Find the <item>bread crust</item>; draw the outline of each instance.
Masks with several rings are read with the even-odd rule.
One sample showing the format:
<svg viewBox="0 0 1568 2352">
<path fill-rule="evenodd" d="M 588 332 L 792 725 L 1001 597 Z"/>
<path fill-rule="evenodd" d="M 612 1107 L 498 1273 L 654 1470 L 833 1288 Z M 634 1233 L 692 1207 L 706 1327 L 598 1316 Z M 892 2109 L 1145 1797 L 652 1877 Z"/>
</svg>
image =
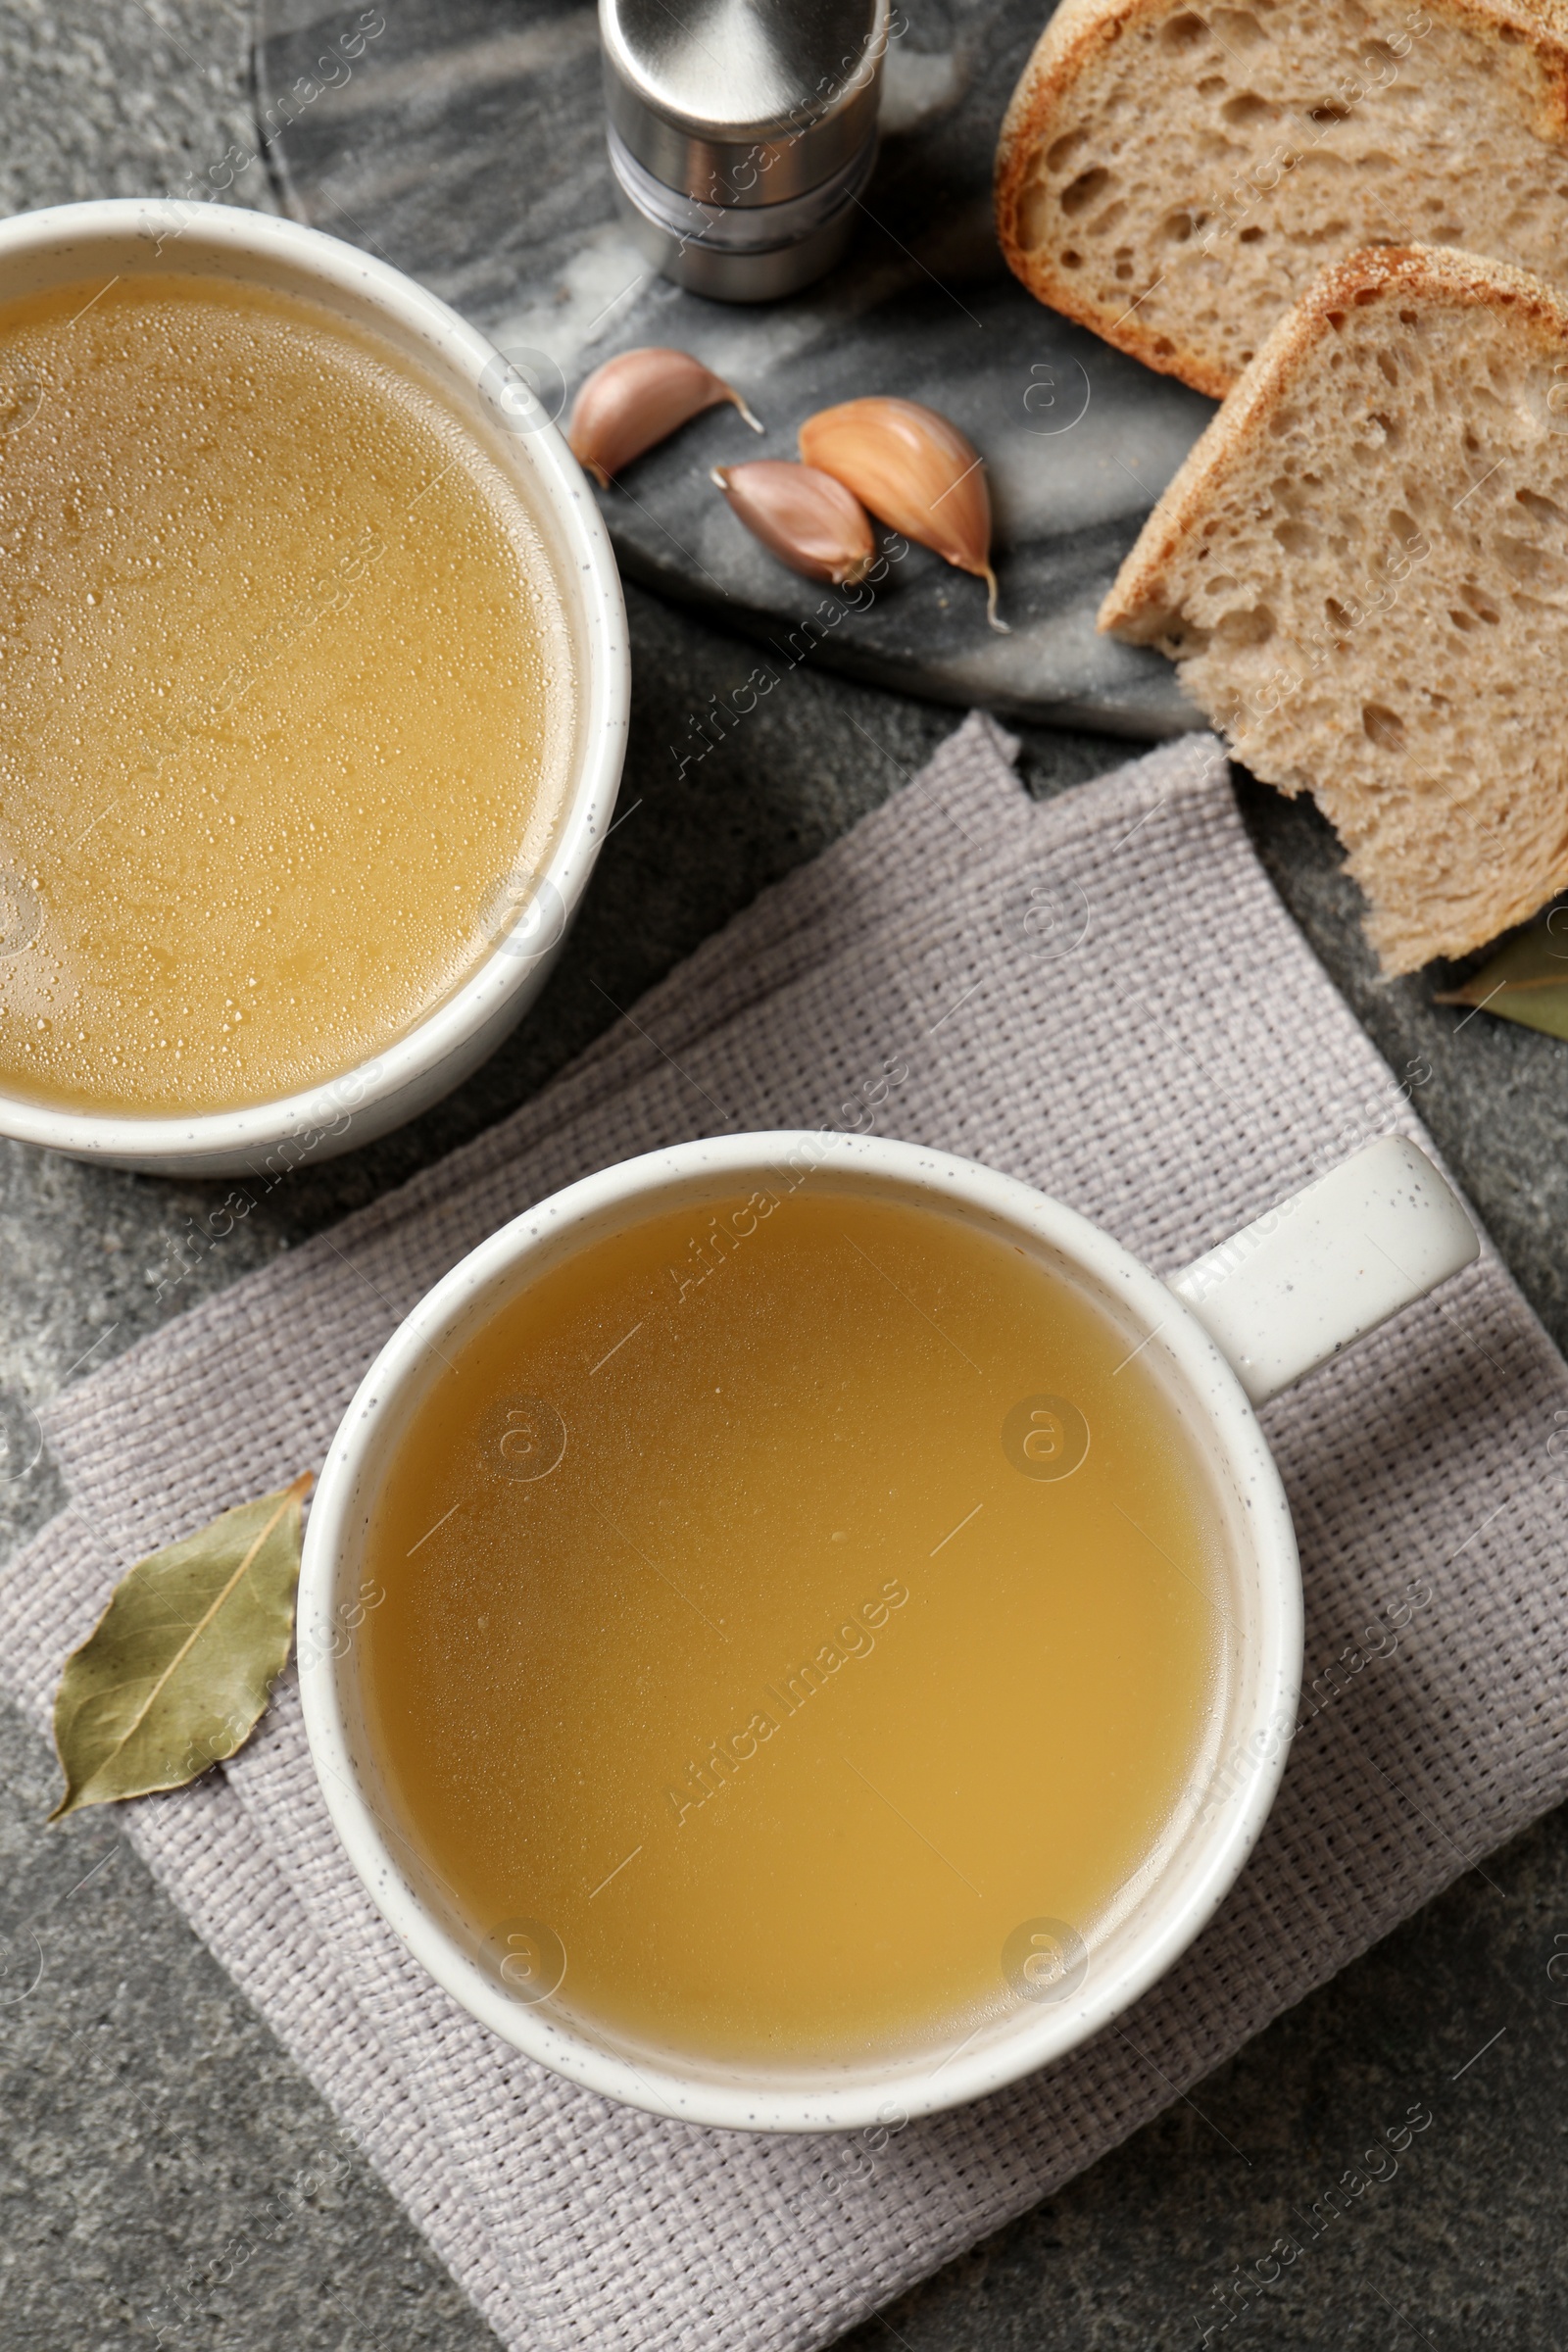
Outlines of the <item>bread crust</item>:
<svg viewBox="0 0 1568 2352">
<path fill-rule="evenodd" d="M 1036 298 L 1157 371 L 1171 373 L 1211 398 L 1224 398 L 1237 376 L 1195 353 L 1170 350 L 1171 327 L 1149 327 L 1138 319 L 1136 303 L 1116 318 L 1049 254 L 1025 249 L 1017 233 L 1018 210 L 1036 156 L 1052 139 L 1061 105 L 1075 84 L 1132 29 L 1151 20 L 1203 12 L 1208 0 L 1062 0 L 1032 52 L 1004 117 L 996 158 L 994 200 L 999 241 L 1007 266 Z M 1541 67 L 1549 91 L 1544 117 L 1532 126 L 1541 137 L 1568 146 L 1568 0 L 1419 0 L 1424 13 L 1476 34 L 1529 47 Z"/>
<path fill-rule="evenodd" d="M 1568 351 L 1568 305 L 1542 280 L 1510 265 L 1451 248 L 1368 247 L 1328 266 L 1304 294 L 1285 313 L 1158 500 L 1101 607 L 1097 629 L 1146 644 L 1159 636 L 1169 612 L 1168 569 L 1187 539 L 1200 526 L 1232 466 L 1251 453 L 1315 347 L 1335 332 L 1334 316 L 1357 300 L 1405 291 L 1422 300 L 1446 299 L 1457 306 L 1507 308 L 1546 345 Z"/>
<path fill-rule="evenodd" d="M 1333 381 L 1328 351 L 1352 311 L 1371 303 L 1450 313 L 1488 311 L 1506 321 L 1509 340 L 1533 366 L 1538 358 L 1559 384 L 1568 376 L 1568 302 L 1539 278 L 1510 265 L 1455 248 L 1367 248 L 1328 266 L 1281 318 L 1156 504 L 1100 610 L 1098 627 L 1135 642 L 1158 644 L 1180 662 L 1207 655 L 1206 629 L 1194 633 L 1192 608 L 1204 551 L 1213 546 L 1217 571 L 1228 571 L 1226 538 L 1211 536 L 1215 516 L 1242 517 L 1259 478 L 1277 464 L 1274 421 L 1293 409 L 1299 416 Z M 1448 830 L 1450 854 L 1480 858 L 1472 886 L 1431 899 L 1419 849 L 1408 865 L 1397 842 L 1365 856 L 1365 817 L 1387 823 L 1396 803 L 1370 797 L 1352 762 L 1341 770 L 1319 743 L 1311 755 L 1286 732 L 1276 734 L 1255 771 L 1290 795 L 1305 788 L 1321 801 L 1348 846 L 1349 868 L 1372 901 L 1366 928 L 1387 972 L 1413 971 L 1436 956 L 1465 956 L 1533 914 L 1568 882 L 1568 772 L 1547 761 L 1504 841 L 1480 825 L 1494 855 L 1481 856 L 1479 842 Z M 1227 708 L 1210 674 L 1200 699 L 1209 710 Z M 1463 657 L 1455 651 L 1454 692 L 1464 699 Z M 1396 787 L 1407 808 L 1420 798 L 1406 776 Z M 1332 571 L 1314 577 L 1314 592 L 1340 584 Z M 1412 758 L 1408 766 L 1429 786 L 1433 777 Z"/>
</svg>

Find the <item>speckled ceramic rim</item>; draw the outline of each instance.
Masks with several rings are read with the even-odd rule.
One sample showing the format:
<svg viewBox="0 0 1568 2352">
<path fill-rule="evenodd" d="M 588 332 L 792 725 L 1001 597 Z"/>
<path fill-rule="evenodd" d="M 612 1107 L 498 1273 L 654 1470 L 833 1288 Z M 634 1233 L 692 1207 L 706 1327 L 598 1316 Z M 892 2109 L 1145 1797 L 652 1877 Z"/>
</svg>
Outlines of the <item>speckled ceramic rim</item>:
<svg viewBox="0 0 1568 2352">
<path fill-rule="evenodd" d="M 628 1161 L 573 1185 L 513 1221 L 457 1265 L 405 1321 L 369 1369 L 333 1441 L 310 1513 L 301 1583 L 302 1691 L 309 1741 L 326 1802 L 347 1854 L 390 1925 L 431 1975 L 472 2015 L 541 2065 L 618 2101 L 692 2123 L 767 2132 L 852 2131 L 968 2102 L 1064 2056 L 1134 2002 L 1192 1941 L 1234 1882 L 1269 1811 L 1295 1721 L 1301 1663 L 1301 1603 L 1296 1540 L 1277 1469 L 1238 1378 L 1195 1316 L 1154 1275 L 1081 1216 L 1014 1180 L 965 1160 L 878 1137 L 768 1133 L 694 1143 Z M 540 2007 L 515 2004 L 478 1965 L 473 1932 L 464 1933 L 394 1822 L 363 1724 L 356 1644 L 334 1661 L 330 1633 L 361 1587 L 361 1547 L 383 1468 L 411 1412 L 471 1330 L 553 1264 L 656 1209 L 777 1183 L 795 1154 L 820 1178 L 959 1210 L 983 1228 L 1067 1261 L 1145 1346 L 1177 1409 L 1204 1446 L 1232 1523 L 1225 1696 L 1203 1779 L 1179 1838 L 1133 1896 L 1070 1997 L 1018 2009 L 945 2056 L 897 2057 L 869 2068 L 750 2079 L 739 2071 L 621 2053 Z"/>
<path fill-rule="evenodd" d="M 270 284 L 317 300 L 408 355 L 444 389 L 482 446 L 518 487 L 519 498 L 546 538 L 564 594 L 578 667 L 578 713 L 570 781 L 542 876 L 559 896 L 565 935 L 611 820 L 624 755 L 630 681 L 625 617 L 618 572 L 594 497 L 562 435 L 525 388 L 507 376 L 493 346 L 445 304 L 389 266 L 315 229 L 235 207 L 118 198 L 61 207 L 0 220 L 0 296 L 14 295 L 117 266 L 180 273 L 199 270 Z M 58 1112 L 0 1095 L 0 1134 L 48 1149 L 154 1173 L 207 1175 L 254 1173 L 274 1147 L 303 1140 L 310 1157 L 326 1157 L 384 1134 L 450 1091 L 488 1054 L 540 992 L 561 945 L 534 957 L 497 953 L 430 1015 L 373 1059 L 286 1099 L 238 1110 L 189 1116 L 109 1116 Z"/>
</svg>

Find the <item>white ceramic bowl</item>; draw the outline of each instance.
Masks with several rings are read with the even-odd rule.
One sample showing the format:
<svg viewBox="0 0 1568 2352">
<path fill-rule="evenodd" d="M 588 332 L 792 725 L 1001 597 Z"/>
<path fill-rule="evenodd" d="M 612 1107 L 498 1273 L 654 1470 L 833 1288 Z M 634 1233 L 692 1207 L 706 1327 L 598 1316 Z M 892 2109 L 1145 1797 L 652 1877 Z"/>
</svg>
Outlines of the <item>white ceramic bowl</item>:
<svg viewBox="0 0 1568 2352">
<path fill-rule="evenodd" d="M 391 267 L 334 238 L 280 219 L 225 206 L 118 198 L 60 207 L 0 221 L 0 299 L 117 270 L 219 274 L 308 297 L 403 353 L 442 388 L 477 441 L 510 481 L 545 541 L 567 604 L 579 680 L 577 722 L 563 814 L 516 929 L 439 1008 L 373 1059 L 287 1099 L 240 1109 L 184 1116 L 97 1115 L 51 1109 L 0 1094 L 0 1134 L 73 1155 L 153 1173 L 200 1176 L 256 1172 L 355 1148 L 401 1124 L 453 1089 L 492 1052 L 541 990 L 576 909 L 612 817 L 624 753 L 630 676 L 624 607 L 616 565 L 593 496 L 565 442 L 528 388 L 486 340 L 445 304 Z"/>
<path fill-rule="evenodd" d="M 1131 2004 L 1193 1939 L 1232 1884 L 1266 1818 L 1295 1723 L 1300 1670 L 1301 1605 L 1297 1549 L 1286 1497 L 1252 1406 L 1472 1257 L 1475 1235 L 1442 1179 L 1413 1146 L 1396 1138 L 1359 1156 L 1166 1285 L 1080 1215 L 1014 1180 L 962 1159 L 872 1136 L 780 1134 L 724 1138 L 659 1152 L 582 1180 L 512 1222 L 460 1263 L 410 1315 L 368 1371 L 333 1442 L 309 1517 L 298 1612 L 305 1719 L 320 1785 L 343 1844 L 375 1901 L 412 1953 L 474 2016 L 541 2064 L 612 2098 L 694 2122 L 765 2131 L 847 2130 L 934 2111 L 986 2093 L 1064 2054 Z M 1087 1947 L 957 2050 L 869 2066 L 760 2074 L 695 2062 L 678 2068 L 588 2034 L 542 2003 L 514 1998 L 483 1956 L 484 1926 L 464 1921 L 406 1837 L 366 1727 L 358 1646 L 332 1637 L 353 1616 L 371 1503 L 411 1415 L 472 1330 L 553 1265 L 652 1210 L 788 1182 L 791 1168 L 829 1182 L 949 1206 L 1085 1280 L 1158 1378 L 1204 1453 L 1231 1536 L 1217 1709 L 1188 1795 L 1151 1863 Z M 1366 1248 L 1369 1230 L 1391 1247 Z"/>
</svg>

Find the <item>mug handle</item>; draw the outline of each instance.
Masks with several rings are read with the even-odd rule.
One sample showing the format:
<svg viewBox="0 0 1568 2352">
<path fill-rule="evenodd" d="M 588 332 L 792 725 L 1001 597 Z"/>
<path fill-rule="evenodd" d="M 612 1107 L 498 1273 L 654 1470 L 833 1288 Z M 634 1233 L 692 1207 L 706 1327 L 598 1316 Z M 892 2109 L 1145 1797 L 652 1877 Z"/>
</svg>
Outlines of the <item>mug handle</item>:
<svg viewBox="0 0 1568 2352">
<path fill-rule="evenodd" d="M 1405 1137 L 1395 1134 L 1364 1149 L 1168 1279 L 1168 1286 L 1193 1310 L 1232 1365 L 1254 1407 L 1261 1405 L 1473 1261 L 1479 1253 L 1479 1240 L 1462 1203 L 1426 1154 Z"/>
</svg>

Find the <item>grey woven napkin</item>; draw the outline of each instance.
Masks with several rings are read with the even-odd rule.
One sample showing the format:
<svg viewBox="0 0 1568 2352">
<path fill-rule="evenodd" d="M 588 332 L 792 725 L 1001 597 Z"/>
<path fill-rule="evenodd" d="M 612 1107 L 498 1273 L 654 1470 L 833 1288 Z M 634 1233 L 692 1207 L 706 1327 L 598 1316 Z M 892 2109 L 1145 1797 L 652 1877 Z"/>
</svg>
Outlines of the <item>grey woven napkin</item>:
<svg viewBox="0 0 1568 2352">
<path fill-rule="evenodd" d="M 1307 1687 L 1280 1798 L 1250 1865 L 1199 1944 L 1123 2021 L 1058 2067 L 971 2108 L 892 2134 L 768 2139 L 697 2129 L 618 2108 L 533 2068 L 454 2008 L 383 1927 L 339 1852 L 317 1792 L 291 1679 L 250 1748 L 191 1789 L 126 1809 L 132 1836 L 190 1919 L 332 2104 L 507 2344 L 727 2352 L 819 2345 L 1097 2157 L 1564 1791 L 1568 1754 L 1560 1490 L 1545 1447 L 1568 1401 L 1568 1373 L 1489 1247 L 1473 1268 L 1265 1413 L 1298 1521 L 1307 1595 Z M 318 1462 L 370 1355 L 428 1285 L 500 1222 L 588 1170 L 662 1143 L 732 1128 L 866 1124 L 990 1161 L 1081 1208 L 1166 1272 L 1380 1132 L 1422 1133 L 1408 1106 L 1425 1074 L 1385 1068 L 1283 913 L 1243 834 L 1217 745 L 1190 737 L 1043 807 L 1011 775 L 1008 739 L 972 716 L 909 787 L 708 943 L 543 1096 L 439 1167 L 183 1317 L 59 1401 L 47 1422 L 74 1501 L 0 1578 L 0 1669 L 41 1725 L 61 1663 L 133 1557 Z M 908 1074 L 869 1110 L 886 1063 Z"/>
</svg>

